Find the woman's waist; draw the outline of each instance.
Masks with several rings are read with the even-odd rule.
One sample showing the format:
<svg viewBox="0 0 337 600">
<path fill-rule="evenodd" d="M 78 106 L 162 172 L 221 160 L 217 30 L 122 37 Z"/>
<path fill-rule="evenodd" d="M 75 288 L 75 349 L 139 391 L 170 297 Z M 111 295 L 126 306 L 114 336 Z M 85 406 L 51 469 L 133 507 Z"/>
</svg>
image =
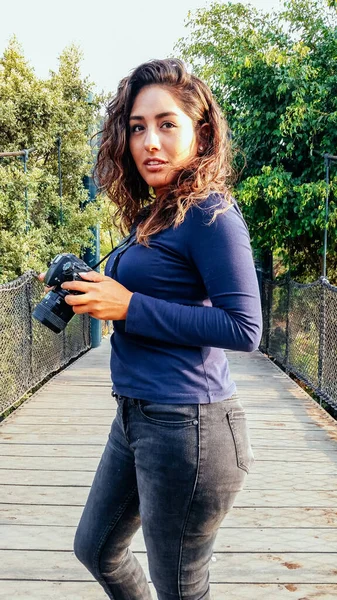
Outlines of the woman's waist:
<svg viewBox="0 0 337 600">
<path fill-rule="evenodd" d="M 148 398 L 153 401 L 166 402 L 168 397 L 173 397 L 175 402 L 190 402 L 192 397 L 192 403 L 219 401 L 231 395 L 236 390 L 235 385 L 230 376 L 229 366 L 225 352 L 217 348 L 171 346 L 167 344 L 163 347 L 134 345 L 126 345 L 114 336 L 112 340 L 111 357 L 111 375 L 115 391 L 123 395 L 139 398 Z"/>
</svg>

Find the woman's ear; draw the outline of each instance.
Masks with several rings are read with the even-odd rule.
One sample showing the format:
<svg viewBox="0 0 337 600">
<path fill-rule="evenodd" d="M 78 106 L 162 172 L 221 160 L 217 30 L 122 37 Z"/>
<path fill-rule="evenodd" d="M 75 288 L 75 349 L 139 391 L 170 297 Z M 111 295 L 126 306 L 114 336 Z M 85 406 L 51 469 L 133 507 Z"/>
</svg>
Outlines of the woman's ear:
<svg viewBox="0 0 337 600">
<path fill-rule="evenodd" d="M 209 138 L 210 132 L 210 126 L 208 123 L 204 123 L 200 128 L 198 132 L 198 149 L 199 153 L 202 153 L 206 151 L 208 147 Z"/>
</svg>

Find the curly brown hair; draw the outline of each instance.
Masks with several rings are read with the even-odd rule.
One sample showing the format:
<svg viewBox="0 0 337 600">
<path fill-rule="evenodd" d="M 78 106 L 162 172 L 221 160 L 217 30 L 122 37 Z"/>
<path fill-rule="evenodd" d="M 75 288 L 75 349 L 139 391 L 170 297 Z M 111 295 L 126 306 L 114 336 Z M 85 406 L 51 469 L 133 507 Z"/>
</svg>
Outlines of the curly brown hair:
<svg viewBox="0 0 337 600">
<path fill-rule="evenodd" d="M 197 77 L 187 72 L 183 62 L 178 59 L 150 60 L 140 65 L 127 77 L 121 80 L 116 93 L 107 108 L 107 117 L 103 126 L 101 142 L 94 173 L 100 191 L 106 193 L 117 208 L 113 218 L 114 222 L 124 235 L 137 222 L 137 241 L 148 246 L 150 236 L 171 226 L 177 227 L 182 223 L 189 208 L 206 198 L 211 191 L 222 192 L 231 204 L 230 187 L 233 180 L 232 151 L 228 125 L 208 86 Z M 164 193 L 157 198 L 137 170 L 129 148 L 129 139 L 130 133 L 129 118 L 136 97 L 142 88 L 151 85 L 158 85 L 168 90 L 182 109 L 192 120 L 195 126 L 196 136 L 203 124 L 208 124 L 209 132 L 205 150 L 192 157 L 187 167 L 177 173 L 173 182 L 165 188 Z M 220 200 L 218 210 L 215 211 L 211 222 L 215 219 L 216 215 L 226 210 Z"/>
</svg>

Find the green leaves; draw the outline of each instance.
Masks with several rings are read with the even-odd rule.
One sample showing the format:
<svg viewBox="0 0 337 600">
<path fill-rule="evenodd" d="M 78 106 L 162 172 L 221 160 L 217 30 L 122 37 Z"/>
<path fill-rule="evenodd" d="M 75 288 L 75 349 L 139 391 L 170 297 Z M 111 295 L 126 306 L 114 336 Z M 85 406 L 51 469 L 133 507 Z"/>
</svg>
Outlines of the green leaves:
<svg viewBox="0 0 337 600">
<path fill-rule="evenodd" d="M 337 17 L 335 9 L 329 9 L 325 0 L 289 0 L 276 12 L 259 11 L 249 5 L 213 3 L 208 9 L 199 9 L 188 18 L 186 39 L 178 41 L 176 48 L 184 59 L 193 65 L 194 72 L 208 82 L 227 118 L 233 135 L 234 147 L 242 149 L 247 164 L 236 190 L 251 228 L 253 245 L 257 248 L 292 254 L 292 270 L 293 276 L 315 278 L 319 275 L 324 224 L 325 175 L 322 154 L 326 152 L 337 155 Z M 329 225 L 329 277 L 337 280 L 337 241 L 334 227 Z M 335 206 L 331 200 L 330 224 L 336 221 Z M 337 174 L 337 165 L 332 167 L 332 175 Z M 242 160 L 238 159 L 238 171 L 242 169 Z"/>
<path fill-rule="evenodd" d="M 59 59 L 59 69 L 46 80 L 40 80 L 25 60 L 18 42 L 13 38 L 0 61 L 0 151 L 7 152 L 35 148 L 29 155 L 26 176 L 23 171 L 22 157 L 0 159 L 0 283 L 13 279 L 28 269 L 45 270 L 47 261 L 61 251 L 80 253 L 81 249 L 91 243 L 90 227 L 96 223 L 99 217 L 99 205 L 88 204 L 83 211 L 80 207 L 87 197 L 82 182 L 83 176 L 89 173 L 92 165 L 92 152 L 88 142 L 89 138 L 97 127 L 100 106 L 104 99 L 95 95 L 91 103 L 87 101 L 93 85 L 87 80 L 81 78 L 80 69 L 81 52 L 74 46 L 65 49 Z M 61 223 L 61 204 L 59 193 L 57 137 L 61 136 L 61 159 L 63 196 L 62 201 L 63 223 Z M 27 192 L 28 210 L 27 215 L 25 191 Z M 27 218 L 29 227 L 26 232 Z"/>
</svg>

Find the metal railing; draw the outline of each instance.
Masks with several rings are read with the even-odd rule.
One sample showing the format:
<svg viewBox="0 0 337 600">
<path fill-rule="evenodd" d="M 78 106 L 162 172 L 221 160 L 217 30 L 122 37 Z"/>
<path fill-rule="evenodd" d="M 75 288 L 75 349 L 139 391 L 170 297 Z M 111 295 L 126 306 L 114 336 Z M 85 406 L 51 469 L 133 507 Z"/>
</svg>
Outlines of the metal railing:
<svg viewBox="0 0 337 600">
<path fill-rule="evenodd" d="M 288 373 L 292 373 L 312 389 L 320 399 L 326 401 L 332 408 L 337 409 L 337 287 L 331 285 L 327 279 L 322 276 L 318 281 L 308 284 L 300 284 L 287 277 L 281 281 L 274 282 L 266 279 L 262 280 L 263 333 L 260 348 L 264 352 L 277 361 Z"/>
<path fill-rule="evenodd" d="M 0 285 L 0 414 L 46 378 L 68 364 L 71 360 L 90 348 L 90 336 L 89 319 L 87 315 L 75 315 L 62 333 L 56 334 L 32 318 L 32 312 L 44 293 L 42 284 L 35 279 L 32 272 L 27 272 L 16 280 Z"/>
</svg>

